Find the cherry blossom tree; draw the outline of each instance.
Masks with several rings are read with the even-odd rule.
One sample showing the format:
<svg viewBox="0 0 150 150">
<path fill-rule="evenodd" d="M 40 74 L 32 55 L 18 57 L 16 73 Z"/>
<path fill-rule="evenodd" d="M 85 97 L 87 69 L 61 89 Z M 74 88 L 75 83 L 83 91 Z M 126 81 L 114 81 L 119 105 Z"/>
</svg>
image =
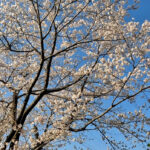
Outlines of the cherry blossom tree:
<svg viewBox="0 0 150 150">
<path fill-rule="evenodd" d="M 150 135 L 148 128 L 150 124 L 149 109 L 149 98 L 148 93 L 150 89 L 150 22 L 146 20 L 142 25 L 132 20 L 126 23 L 125 19 L 129 14 L 129 10 L 136 7 L 137 1 L 130 7 L 127 0 L 1 0 L 0 5 L 0 144 L 2 150 L 12 150 L 16 149 L 21 150 L 37 150 L 57 148 L 63 146 L 68 142 L 78 141 L 79 143 L 84 142 L 84 132 L 94 130 L 98 132 L 100 137 L 109 145 L 111 149 L 130 149 L 126 147 L 129 142 L 132 149 L 137 145 L 136 141 L 145 144 Z M 118 139 L 113 133 L 119 134 L 122 139 Z"/>
</svg>

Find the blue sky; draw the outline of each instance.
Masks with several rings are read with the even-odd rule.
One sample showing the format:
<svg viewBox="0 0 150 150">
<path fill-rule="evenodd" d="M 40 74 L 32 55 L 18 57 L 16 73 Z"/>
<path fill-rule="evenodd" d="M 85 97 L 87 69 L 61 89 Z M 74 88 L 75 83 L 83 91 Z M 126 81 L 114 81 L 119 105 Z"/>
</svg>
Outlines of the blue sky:
<svg viewBox="0 0 150 150">
<path fill-rule="evenodd" d="M 139 8 L 137 10 L 131 11 L 130 10 L 131 14 L 131 17 L 135 18 L 135 21 L 139 21 L 141 23 L 145 20 L 149 20 L 150 22 L 150 0 L 141 0 L 139 4 Z"/>
<path fill-rule="evenodd" d="M 106 144 L 102 142 L 100 135 L 96 132 L 92 131 L 94 132 L 91 132 L 87 134 L 87 138 L 92 139 L 94 140 L 87 140 L 87 142 L 83 144 L 79 144 L 81 145 L 75 143 L 69 144 L 65 147 L 58 149 L 61 150 L 74 150 L 73 146 L 76 145 L 78 147 L 77 150 L 79 149 L 79 147 L 83 149 L 81 150 L 87 150 L 88 146 L 90 149 L 91 150 L 107 150 L 107 146 Z M 135 21 L 140 22 L 141 25 L 143 21 L 144 23 L 144 20 L 149 20 L 150 22 L 150 0 L 141 0 L 140 4 L 139 2 L 139 7 L 138 9 L 133 11 L 132 9 L 130 12 L 131 16 L 129 17 L 134 18 L 135 18 Z M 141 147 L 136 147 L 138 148 L 134 149 L 135 150 L 146 150 Z"/>
</svg>

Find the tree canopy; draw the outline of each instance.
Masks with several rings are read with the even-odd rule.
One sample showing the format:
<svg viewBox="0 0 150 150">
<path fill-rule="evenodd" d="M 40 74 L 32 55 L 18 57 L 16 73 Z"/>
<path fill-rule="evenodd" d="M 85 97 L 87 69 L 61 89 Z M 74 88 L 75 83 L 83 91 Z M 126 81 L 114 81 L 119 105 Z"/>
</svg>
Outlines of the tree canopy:
<svg viewBox="0 0 150 150">
<path fill-rule="evenodd" d="M 149 110 L 150 104 L 149 94 L 150 90 L 150 22 L 146 20 L 141 25 L 133 20 L 127 22 L 125 18 L 129 15 L 129 10 L 136 8 L 137 1 L 129 5 L 127 0 L 1 0 L 0 5 L 0 144 L 2 150 L 12 150 L 16 149 L 21 150 L 37 150 L 59 148 L 69 141 L 70 142 L 76 141 L 80 143 L 84 141 L 84 132 L 92 130 L 97 131 L 102 138 L 113 150 L 134 148 L 139 142 L 147 145 L 146 143 L 150 136 L 149 126 L 150 122 Z M 118 133 L 121 137 L 119 140 L 114 133 Z"/>
</svg>

